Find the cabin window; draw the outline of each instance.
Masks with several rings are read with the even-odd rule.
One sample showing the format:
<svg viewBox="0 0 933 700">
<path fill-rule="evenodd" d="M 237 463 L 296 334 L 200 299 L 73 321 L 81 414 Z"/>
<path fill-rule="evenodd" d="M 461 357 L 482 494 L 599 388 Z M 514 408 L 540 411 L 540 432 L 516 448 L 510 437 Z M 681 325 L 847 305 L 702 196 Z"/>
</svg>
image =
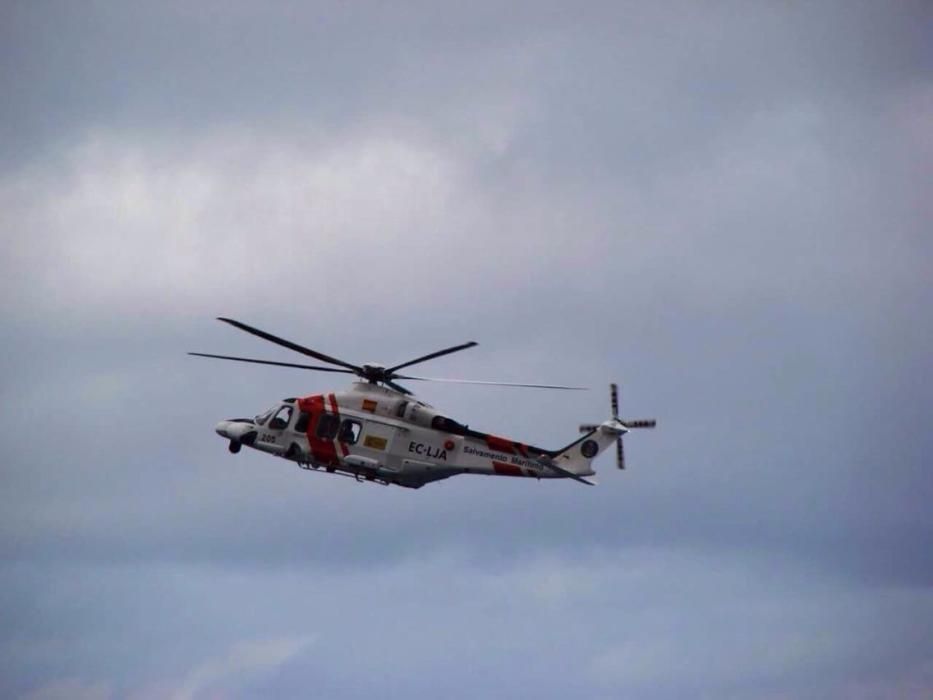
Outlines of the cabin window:
<svg viewBox="0 0 933 700">
<path fill-rule="evenodd" d="M 402 401 L 399 405 L 396 411 L 396 416 L 400 418 L 404 417 L 406 409 L 408 405 L 408 401 Z"/>
<path fill-rule="evenodd" d="M 316 434 L 318 438 L 326 440 L 331 440 L 336 437 L 340 423 L 339 418 L 332 414 L 322 414 L 317 422 Z"/>
<path fill-rule="evenodd" d="M 306 434 L 310 418 L 310 414 L 306 412 L 300 411 L 293 430 L 297 432 Z"/>
<path fill-rule="evenodd" d="M 339 435 L 339 441 L 351 444 L 355 444 L 358 440 L 361 432 L 361 424 L 357 421 L 349 419 L 345 419 L 341 425 Z"/>
<path fill-rule="evenodd" d="M 282 406 L 269 423 L 269 428 L 275 430 L 280 430 L 287 427 L 291 419 L 293 410 L 291 406 Z"/>
</svg>

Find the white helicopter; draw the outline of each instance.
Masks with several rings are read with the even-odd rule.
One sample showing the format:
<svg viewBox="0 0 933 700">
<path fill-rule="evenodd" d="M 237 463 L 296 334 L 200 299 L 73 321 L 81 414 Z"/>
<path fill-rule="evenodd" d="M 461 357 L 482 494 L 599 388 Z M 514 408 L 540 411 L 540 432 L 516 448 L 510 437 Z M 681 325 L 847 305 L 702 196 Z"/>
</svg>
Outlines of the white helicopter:
<svg viewBox="0 0 933 700">
<path fill-rule="evenodd" d="M 437 412 L 433 407 L 419 400 L 396 381 L 435 381 L 582 391 L 586 387 L 488 382 L 420 377 L 399 373 L 403 368 L 478 345 L 473 341 L 443 349 L 388 368 L 377 364 L 355 365 L 297 344 L 235 320 L 221 317 L 220 321 L 281 346 L 333 366 L 318 366 L 194 352 L 196 356 L 335 373 L 353 374 L 360 378 L 347 391 L 285 399 L 255 418 L 226 419 L 217 424 L 216 432 L 229 441 L 229 452 L 238 453 L 243 445 L 298 463 L 303 469 L 324 471 L 366 481 L 415 488 L 460 474 L 473 474 L 536 478 L 567 478 L 593 486 L 593 459 L 615 442 L 617 447 L 617 466 L 625 468 L 622 436 L 633 428 L 655 428 L 656 420 L 621 420 L 618 415 L 618 386 L 611 384 L 612 417 L 598 425 L 580 425 L 581 438 L 558 450 L 548 450 L 473 429 Z"/>
</svg>

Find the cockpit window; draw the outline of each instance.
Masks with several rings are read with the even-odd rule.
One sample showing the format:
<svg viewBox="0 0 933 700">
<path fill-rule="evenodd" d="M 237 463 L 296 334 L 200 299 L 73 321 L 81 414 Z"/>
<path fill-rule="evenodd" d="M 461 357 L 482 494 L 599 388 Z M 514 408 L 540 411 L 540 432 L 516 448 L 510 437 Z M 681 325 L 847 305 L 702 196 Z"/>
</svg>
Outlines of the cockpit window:
<svg viewBox="0 0 933 700">
<path fill-rule="evenodd" d="M 269 423 L 269 428 L 271 429 L 278 430 L 286 428 L 291 420 L 292 412 L 292 406 L 282 406 Z"/>
<path fill-rule="evenodd" d="M 271 409 L 255 417 L 255 422 L 259 425 L 264 425 L 275 409 Z"/>
</svg>

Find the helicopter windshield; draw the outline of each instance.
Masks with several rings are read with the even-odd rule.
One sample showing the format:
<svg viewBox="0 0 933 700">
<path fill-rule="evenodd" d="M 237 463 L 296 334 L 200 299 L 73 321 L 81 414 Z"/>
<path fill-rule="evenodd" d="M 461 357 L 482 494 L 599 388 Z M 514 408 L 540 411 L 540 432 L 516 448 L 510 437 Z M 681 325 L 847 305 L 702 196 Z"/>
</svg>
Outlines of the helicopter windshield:
<svg viewBox="0 0 933 700">
<path fill-rule="evenodd" d="M 287 427 L 291 420 L 293 409 L 290 405 L 285 405 L 280 407 L 274 416 L 269 422 L 268 427 L 273 430 L 281 430 Z"/>
<path fill-rule="evenodd" d="M 275 410 L 278 407 L 273 407 L 263 413 L 256 416 L 254 420 L 256 424 L 261 425 L 265 425 L 266 422 Z"/>
</svg>

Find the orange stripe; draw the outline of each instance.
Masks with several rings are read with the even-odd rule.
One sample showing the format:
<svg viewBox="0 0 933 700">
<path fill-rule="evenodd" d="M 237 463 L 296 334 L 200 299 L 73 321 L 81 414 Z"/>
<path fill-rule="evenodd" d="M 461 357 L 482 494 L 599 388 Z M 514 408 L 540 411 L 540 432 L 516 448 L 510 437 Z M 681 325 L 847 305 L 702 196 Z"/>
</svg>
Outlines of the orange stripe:
<svg viewBox="0 0 933 700">
<path fill-rule="evenodd" d="M 512 441 L 492 435 L 487 435 L 486 438 L 487 445 L 494 450 L 511 454 L 515 453 Z"/>
<path fill-rule="evenodd" d="M 517 466 L 497 461 L 493 461 L 494 470 L 496 474 L 507 476 L 523 476 L 521 469 Z"/>
<path fill-rule="evenodd" d="M 327 440 L 323 440 L 317 437 L 316 432 L 320 417 L 325 413 L 325 397 L 321 395 L 313 395 L 299 400 L 299 409 L 308 412 L 311 417 L 307 431 L 307 436 L 314 461 L 324 465 L 335 465 L 339 463 L 333 443 Z"/>
<path fill-rule="evenodd" d="M 330 404 L 332 412 L 339 420 L 339 414 L 338 407 L 335 394 L 331 393 L 328 397 Z M 345 442 L 341 441 L 337 441 L 340 448 L 341 453 L 346 457 L 349 453 L 348 447 Z"/>
</svg>

